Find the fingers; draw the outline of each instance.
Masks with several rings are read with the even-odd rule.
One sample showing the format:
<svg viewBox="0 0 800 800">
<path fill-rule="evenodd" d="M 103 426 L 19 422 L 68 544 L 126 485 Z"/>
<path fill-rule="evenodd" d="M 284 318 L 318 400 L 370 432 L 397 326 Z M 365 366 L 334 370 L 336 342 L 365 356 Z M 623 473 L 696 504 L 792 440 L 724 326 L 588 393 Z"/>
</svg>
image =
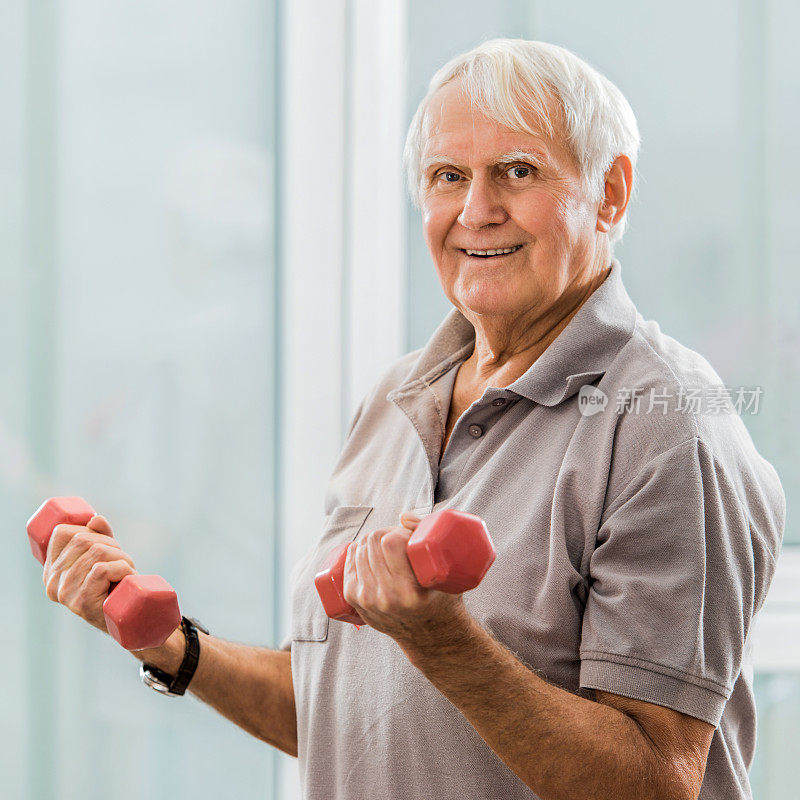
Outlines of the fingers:
<svg viewBox="0 0 800 800">
<path fill-rule="evenodd" d="M 94 545 L 104 545 L 115 548 L 121 553 L 121 548 L 118 542 L 104 533 L 97 533 L 82 526 L 58 525 L 54 530 L 48 550 L 48 554 L 44 567 L 45 583 L 47 579 L 46 576 L 54 571 L 61 572 L 68 568 L 82 555 Z"/>
<path fill-rule="evenodd" d="M 89 569 L 83 582 L 80 587 L 65 597 L 63 604 L 71 611 L 102 631 L 107 632 L 103 605 L 113 584 L 117 583 L 129 574 L 135 574 L 135 570 L 128 561 L 122 559 L 115 561 L 105 561 L 95 562 Z"/>
<path fill-rule="evenodd" d="M 119 559 L 114 561 L 103 561 L 95 562 L 90 568 L 82 585 L 81 595 L 88 601 L 104 601 L 109 592 L 111 585 L 119 582 L 128 575 L 137 574 L 130 560 L 124 559 Z"/>
<path fill-rule="evenodd" d="M 87 523 L 87 527 L 97 532 L 108 536 L 113 537 L 113 531 L 107 520 L 102 515 L 96 515 Z"/>
<path fill-rule="evenodd" d="M 347 603 L 358 609 L 360 599 L 358 575 L 355 561 L 355 557 L 358 543 L 355 540 L 348 545 L 345 561 L 343 577 L 343 596 Z"/>
<path fill-rule="evenodd" d="M 381 543 L 382 538 L 389 532 L 385 529 L 374 531 L 367 536 L 359 550 L 362 559 L 365 566 L 361 567 L 361 562 L 357 562 L 359 567 L 359 576 L 369 574 L 370 577 L 374 577 L 388 573 L 389 571 L 382 549 Z"/>
<path fill-rule="evenodd" d="M 44 580 L 46 593 L 49 599 L 66 605 L 79 589 L 96 563 L 123 560 L 134 570 L 134 564 L 130 556 L 123 552 L 117 544 L 110 541 L 107 536 L 100 534 L 76 534 L 71 545 L 66 548 L 59 557 L 45 572 Z"/>
<path fill-rule="evenodd" d="M 376 530 L 350 544 L 345 562 L 344 579 L 344 598 L 360 612 L 368 608 L 386 613 L 398 603 L 407 605 L 414 594 L 420 588 L 408 559 L 407 546 L 411 532 L 403 526 Z"/>
<path fill-rule="evenodd" d="M 47 554 L 47 561 L 54 562 L 59 556 L 75 535 L 88 529 L 105 536 L 113 538 L 113 531 L 107 520 L 102 515 L 96 515 L 91 518 L 86 526 L 67 524 L 59 524 L 54 527 L 48 543 Z"/>
<path fill-rule="evenodd" d="M 421 520 L 421 518 L 415 514 L 407 511 L 400 514 L 400 524 L 413 532 Z"/>
<path fill-rule="evenodd" d="M 402 528 L 394 528 L 385 532 L 380 542 L 382 557 L 388 571 L 393 575 L 409 578 L 415 577 L 407 553 L 408 544 L 410 537 L 408 529 Z"/>
<path fill-rule="evenodd" d="M 55 562 L 45 570 L 45 587 L 48 598 L 65 606 L 71 611 L 102 631 L 107 631 L 103 609 L 103 604 L 108 595 L 111 585 L 136 572 L 132 559 L 107 534 L 89 532 L 85 529 L 80 533 L 75 534 Z"/>
<path fill-rule="evenodd" d="M 84 526 L 71 525 L 65 524 L 59 524 L 54 527 L 48 543 L 45 565 L 45 570 L 50 563 L 55 561 L 74 536 L 78 533 L 85 530 Z"/>
<path fill-rule="evenodd" d="M 371 602 L 380 585 L 379 577 L 385 575 L 386 568 L 381 569 L 380 560 L 376 558 L 375 547 L 380 547 L 380 537 L 384 531 L 379 530 L 372 532 L 362 539 L 354 541 L 349 545 L 345 562 L 344 581 L 344 599 L 360 613 L 365 610 L 365 605 Z M 373 563 L 370 562 L 370 548 L 373 552 L 372 557 Z"/>
</svg>

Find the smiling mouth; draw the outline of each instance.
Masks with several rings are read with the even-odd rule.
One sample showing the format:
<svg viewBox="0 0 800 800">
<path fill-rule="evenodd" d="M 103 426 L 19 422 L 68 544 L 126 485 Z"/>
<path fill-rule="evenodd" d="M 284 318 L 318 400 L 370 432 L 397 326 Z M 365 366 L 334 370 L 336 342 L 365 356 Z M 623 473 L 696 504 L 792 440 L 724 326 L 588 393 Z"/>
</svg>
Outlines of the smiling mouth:
<svg viewBox="0 0 800 800">
<path fill-rule="evenodd" d="M 496 258 L 512 254 L 521 249 L 523 245 L 516 245 L 509 248 L 483 250 L 461 249 L 461 252 L 465 253 L 467 256 L 483 258 Z"/>
</svg>

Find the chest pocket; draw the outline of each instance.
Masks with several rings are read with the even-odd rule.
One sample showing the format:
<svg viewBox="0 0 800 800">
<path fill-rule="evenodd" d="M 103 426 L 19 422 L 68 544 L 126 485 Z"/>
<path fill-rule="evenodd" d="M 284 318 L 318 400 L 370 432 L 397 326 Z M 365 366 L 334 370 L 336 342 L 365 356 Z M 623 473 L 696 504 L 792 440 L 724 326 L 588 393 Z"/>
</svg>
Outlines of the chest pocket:
<svg viewBox="0 0 800 800">
<path fill-rule="evenodd" d="M 292 614 L 291 618 L 292 640 L 300 642 L 323 642 L 327 639 L 330 620 L 326 615 L 314 583 L 314 578 L 328 554 L 334 547 L 345 542 L 354 540 L 363 526 L 373 507 L 361 506 L 339 506 L 325 519 L 322 536 L 308 556 L 299 562 L 292 572 Z"/>
</svg>

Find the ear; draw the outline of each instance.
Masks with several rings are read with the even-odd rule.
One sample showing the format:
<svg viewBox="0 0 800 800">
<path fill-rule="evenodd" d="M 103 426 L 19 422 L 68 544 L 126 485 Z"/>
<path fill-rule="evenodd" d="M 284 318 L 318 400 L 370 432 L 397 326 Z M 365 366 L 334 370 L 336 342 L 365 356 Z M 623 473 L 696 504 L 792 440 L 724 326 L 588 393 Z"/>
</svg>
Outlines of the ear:
<svg viewBox="0 0 800 800">
<path fill-rule="evenodd" d="M 620 155 L 615 160 L 607 172 L 605 178 L 604 197 L 598 211 L 596 230 L 601 232 L 608 233 L 612 226 L 618 223 L 623 217 L 630 198 L 632 186 L 632 167 L 630 159 L 625 155 Z"/>
</svg>

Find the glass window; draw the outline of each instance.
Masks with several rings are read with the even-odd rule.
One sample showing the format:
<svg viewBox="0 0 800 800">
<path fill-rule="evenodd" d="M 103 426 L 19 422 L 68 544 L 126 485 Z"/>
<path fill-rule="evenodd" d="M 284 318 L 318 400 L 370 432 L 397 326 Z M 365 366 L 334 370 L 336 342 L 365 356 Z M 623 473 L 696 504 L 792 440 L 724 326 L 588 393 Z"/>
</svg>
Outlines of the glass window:
<svg viewBox="0 0 800 800">
<path fill-rule="evenodd" d="M 274 286 L 275 11 L 272 0 L 235 0 L 227 4 L 138 2 L 49 4 L 34 0 L 7 4 L 2 31 L 0 95 L 4 110 L 0 171 L 4 178 L 0 243 L 3 265 L 2 364 L 4 388 L 0 418 L 1 512 L 5 530 L 21 538 L 13 559 L 3 559 L 2 581 L 19 589 L 15 615 L 2 615 L 11 659 L 6 666 L 17 688 L 0 734 L 4 797 L 107 798 L 170 797 L 272 796 L 275 753 L 193 699 L 168 700 L 140 685 L 136 660 L 44 597 L 20 524 L 48 495 L 83 494 L 108 519 L 141 573 L 162 573 L 178 592 L 182 609 L 228 639 L 276 645 L 274 490 Z"/>
</svg>

